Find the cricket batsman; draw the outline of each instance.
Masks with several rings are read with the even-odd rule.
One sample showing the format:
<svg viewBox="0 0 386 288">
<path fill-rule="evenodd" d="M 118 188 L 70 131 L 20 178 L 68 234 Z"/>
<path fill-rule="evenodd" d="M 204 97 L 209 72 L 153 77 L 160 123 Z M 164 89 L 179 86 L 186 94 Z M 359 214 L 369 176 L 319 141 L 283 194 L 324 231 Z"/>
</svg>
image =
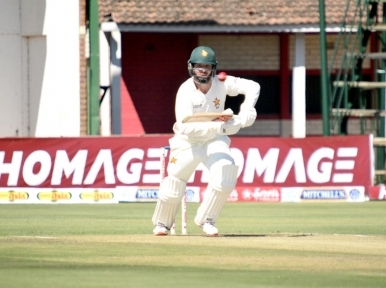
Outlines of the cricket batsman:
<svg viewBox="0 0 386 288">
<path fill-rule="evenodd" d="M 187 182 L 197 166 L 201 163 L 210 171 L 210 177 L 203 201 L 198 209 L 194 221 L 203 231 L 207 236 L 218 236 L 218 231 L 215 224 L 226 201 L 237 183 L 238 169 L 230 152 L 230 139 L 227 135 L 234 135 L 242 128 L 250 126 L 255 122 L 256 114 L 255 106 L 260 93 L 260 85 L 251 80 L 230 76 L 220 80 L 216 74 L 217 63 L 214 51 L 210 47 L 200 46 L 192 51 L 188 64 L 188 70 L 191 77 L 180 86 L 176 96 L 175 109 L 176 122 L 173 127 L 174 135 L 169 141 L 170 149 L 170 159 L 167 168 L 167 175 L 161 183 L 159 195 L 152 220 L 155 227 L 153 231 L 155 236 L 167 235 L 171 227 L 175 221 L 175 217 L 180 206 L 182 198 L 185 193 Z M 241 104 L 239 114 L 232 117 L 228 116 L 221 117 L 216 121 L 183 123 L 182 119 L 195 113 L 210 112 L 223 112 L 226 96 L 236 96 L 240 94 L 244 95 L 246 100 Z"/>
</svg>

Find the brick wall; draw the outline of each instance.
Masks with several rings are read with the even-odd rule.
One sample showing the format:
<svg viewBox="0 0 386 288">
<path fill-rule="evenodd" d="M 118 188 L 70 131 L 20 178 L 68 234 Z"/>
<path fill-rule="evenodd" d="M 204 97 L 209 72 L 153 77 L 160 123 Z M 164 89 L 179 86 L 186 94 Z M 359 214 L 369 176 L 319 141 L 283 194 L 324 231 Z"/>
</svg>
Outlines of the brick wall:
<svg viewBox="0 0 386 288">
<path fill-rule="evenodd" d="M 280 50 L 279 35 L 266 35 L 262 36 L 252 35 L 220 35 L 216 36 L 210 35 L 201 35 L 199 38 L 199 44 L 211 47 L 215 51 L 217 59 L 219 63 L 218 68 L 226 70 L 278 70 L 279 68 Z"/>
<path fill-rule="evenodd" d="M 205 45 L 211 47 L 216 53 L 217 60 L 219 61 L 218 69 L 233 70 L 278 71 L 280 67 L 280 38 L 278 34 L 268 34 L 266 35 L 201 35 L 199 38 L 199 45 Z M 239 135 L 274 136 L 290 136 L 291 132 L 291 120 L 276 120 L 257 120 L 253 126 L 243 129 L 239 133 Z M 315 34 L 307 34 L 305 37 L 306 53 L 305 57 L 306 69 L 311 70 L 320 70 L 320 48 L 319 35 Z M 320 119 L 306 121 L 306 135 L 323 135 L 323 121 Z M 335 41 L 338 35 L 327 35 L 327 56 L 328 62 L 333 57 Z M 291 34 L 289 38 L 289 59 L 288 68 L 292 69 L 294 61 L 294 43 L 295 35 Z M 349 120 L 348 128 L 351 134 L 360 134 L 360 128 L 358 119 Z M 337 54 L 335 63 L 340 64 L 344 50 L 341 49 Z M 364 68 L 370 68 L 370 63 L 367 59 L 363 64 Z M 371 122 L 366 126 L 371 130 Z M 335 68 L 339 67 L 335 64 Z"/>
<path fill-rule="evenodd" d="M 199 38 L 199 44 L 208 46 L 214 49 L 219 63 L 218 68 L 226 70 L 273 70 L 275 71 L 279 69 L 280 51 L 280 40 L 279 35 L 271 34 L 265 35 L 201 35 Z M 306 69 L 320 69 L 320 46 L 319 35 L 307 34 L 305 37 L 306 60 Z M 327 35 L 327 60 L 332 59 L 334 52 L 334 46 L 337 36 L 338 35 Z M 288 68 L 292 69 L 294 61 L 294 43 L 295 35 L 291 34 L 289 38 L 289 59 Z M 337 68 L 341 62 L 343 53 L 341 46 L 337 54 L 334 67 Z M 363 68 L 370 68 L 370 60 L 365 60 L 363 64 Z M 353 36 L 350 41 L 356 41 Z"/>
<path fill-rule="evenodd" d="M 238 134 L 240 136 L 276 136 L 291 137 L 291 120 L 281 120 L 277 119 L 273 120 L 269 120 L 257 119 L 254 125 L 240 130 Z M 321 119 L 314 120 L 306 120 L 306 136 L 323 136 L 323 123 Z M 354 118 L 348 121 L 348 130 L 350 135 L 356 134 L 360 134 L 360 122 L 358 118 Z M 368 119 L 365 123 L 365 133 L 375 133 L 375 123 Z M 337 134 L 337 131 L 334 132 Z"/>
<path fill-rule="evenodd" d="M 319 35 L 309 34 L 305 38 L 305 49 L 306 53 L 305 57 L 306 69 L 320 69 L 320 44 Z M 334 55 L 334 46 L 338 35 L 327 35 L 326 39 L 328 66 L 330 66 L 330 62 Z M 289 55 L 290 53 L 289 62 L 289 68 L 292 69 L 294 62 L 294 57 L 295 35 L 291 35 L 289 41 Z M 340 68 L 341 63 L 344 49 L 340 46 L 334 62 L 334 68 Z M 363 68 L 370 68 L 370 62 L 367 58 L 363 63 Z M 355 37 L 351 37 L 351 43 L 355 42 Z"/>
</svg>

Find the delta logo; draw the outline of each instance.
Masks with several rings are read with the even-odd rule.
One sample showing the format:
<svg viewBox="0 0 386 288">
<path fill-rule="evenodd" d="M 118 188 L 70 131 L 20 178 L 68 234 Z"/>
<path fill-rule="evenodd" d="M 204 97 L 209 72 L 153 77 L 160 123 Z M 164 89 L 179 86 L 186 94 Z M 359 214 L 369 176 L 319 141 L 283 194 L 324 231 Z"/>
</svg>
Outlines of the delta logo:
<svg viewBox="0 0 386 288">
<path fill-rule="evenodd" d="M 84 192 L 79 194 L 80 199 L 85 200 L 99 201 L 102 200 L 111 200 L 114 198 L 114 194 L 111 192 L 104 192 L 98 191 L 94 191 L 92 192 Z"/>
<path fill-rule="evenodd" d="M 49 201 L 54 202 L 66 200 L 70 200 L 72 196 L 73 195 L 69 192 L 55 191 L 51 191 L 49 192 L 39 192 L 37 196 L 38 199 L 42 201 Z"/>
<path fill-rule="evenodd" d="M 26 192 L 8 191 L 6 192 L 0 192 L 0 201 L 20 201 L 28 200 L 29 196 L 30 195 Z"/>
</svg>

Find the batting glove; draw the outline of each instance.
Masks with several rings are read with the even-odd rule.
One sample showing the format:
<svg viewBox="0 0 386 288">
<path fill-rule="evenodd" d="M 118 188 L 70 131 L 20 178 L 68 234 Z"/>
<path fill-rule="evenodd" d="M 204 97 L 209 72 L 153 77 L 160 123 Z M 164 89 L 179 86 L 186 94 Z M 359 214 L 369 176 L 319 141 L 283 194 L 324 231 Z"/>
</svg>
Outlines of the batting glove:
<svg viewBox="0 0 386 288">
<path fill-rule="evenodd" d="M 237 117 L 234 117 L 233 119 L 223 123 L 219 128 L 218 131 L 219 134 L 224 135 L 232 135 L 237 133 L 241 128 L 241 119 Z"/>
<path fill-rule="evenodd" d="M 241 120 L 241 124 L 242 128 L 244 128 L 253 125 L 255 121 L 257 114 L 255 108 L 251 107 L 252 108 L 248 108 L 241 111 L 240 112 L 238 115 Z"/>
</svg>

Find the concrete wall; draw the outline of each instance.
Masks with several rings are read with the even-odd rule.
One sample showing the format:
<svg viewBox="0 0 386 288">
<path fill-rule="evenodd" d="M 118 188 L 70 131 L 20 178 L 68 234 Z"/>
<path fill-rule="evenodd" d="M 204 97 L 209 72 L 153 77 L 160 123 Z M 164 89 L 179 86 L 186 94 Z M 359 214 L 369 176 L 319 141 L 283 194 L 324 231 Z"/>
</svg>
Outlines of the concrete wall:
<svg viewBox="0 0 386 288">
<path fill-rule="evenodd" d="M 20 36 L 21 30 L 19 1 L 14 1 L 0 0 L 0 26 L 0 85 L 1 89 L 0 98 L 0 136 L 13 136 L 23 134 L 27 132 L 25 125 L 27 114 L 25 100 L 23 97 L 23 76 L 22 69 L 23 59 L 22 40 Z"/>
<path fill-rule="evenodd" d="M 52 0 L 26 0 L 20 1 L 0 0 L 0 54 L 0 86 L 3 90 L 0 96 L 0 137 L 17 136 L 53 136 L 79 136 L 80 132 L 79 69 L 79 0 L 60 1 Z"/>
</svg>

